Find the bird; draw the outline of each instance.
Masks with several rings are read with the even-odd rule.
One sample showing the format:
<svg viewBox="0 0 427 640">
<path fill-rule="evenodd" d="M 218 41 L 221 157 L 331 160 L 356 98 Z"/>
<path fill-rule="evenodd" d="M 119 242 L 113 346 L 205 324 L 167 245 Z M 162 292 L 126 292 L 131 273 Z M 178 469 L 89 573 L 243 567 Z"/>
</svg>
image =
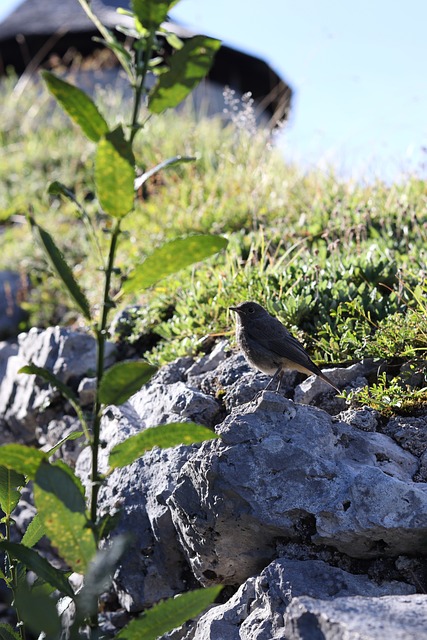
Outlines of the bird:
<svg viewBox="0 0 427 640">
<path fill-rule="evenodd" d="M 277 380 L 277 392 L 280 387 L 283 374 L 286 369 L 295 370 L 310 375 L 315 374 L 339 393 L 341 392 L 333 383 L 319 368 L 311 359 L 302 345 L 288 330 L 282 323 L 259 304 L 252 301 L 246 301 L 228 308 L 237 314 L 236 329 L 237 342 L 249 364 L 267 375 L 273 376 L 266 388 L 267 389 Z"/>
</svg>

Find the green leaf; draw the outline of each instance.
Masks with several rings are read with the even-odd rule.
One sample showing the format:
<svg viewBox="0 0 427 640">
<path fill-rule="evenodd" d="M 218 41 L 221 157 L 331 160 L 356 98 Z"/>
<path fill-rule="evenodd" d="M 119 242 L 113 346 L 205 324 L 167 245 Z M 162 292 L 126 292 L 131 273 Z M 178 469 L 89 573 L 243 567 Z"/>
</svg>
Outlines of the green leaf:
<svg viewBox="0 0 427 640">
<path fill-rule="evenodd" d="M 75 474 L 71 468 L 62 461 L 58 461 L 53 464 L 44 462 L 39 468 L 35 477 L 35 481 L 40 488 L 45 491 L 53 494 L 71 511 L 85 514 L 86 510 L 85 494 L 83 486 L 80 480 Z"/>
<path fill-rule="evenodd" d="M 73 405 L 79 402 L 72 389 L 65 384 L 54 374 L 49 370 L 43 367 L 40 367 L 32 363 L 25 365 L 18 370 L 18 373 L 33 375 L 37 375 L 49 383 L 60 391 L 64 397 L 68 399 Z"/>
<path fill-rule="evenodd" d="M 102 404 L 113 404 L 118 405 L 122 404 L 135 393 L 140 390 L 143 385 L 147 383 L 157 370 L 157 368 L 142 361 L 129 361 L 115 364 L 104 373 L 99 390 L 99 398 Z"/>
<path fill-rule="evenodd" d="M 131 621 L 128 625 L 121 630 L 116 637 L 128 640 L 155 640 L 160 636 L 171 630 L 184 624 L 186 621 L 195 617 L 205 610 L 216 598 L 220 592 L 223 586 L 215 586 L 208 588 L 191 591 L 180 595 L 174 598 L 170 598 L 154 606 L 148 610 L 140 617 Z"/>
<path fill-rule="evenodd" d="M 38 513 L 37 512 L 30 522 L 22 538 L 21 543 L 27 547 L 32 548 L 46 533 L 45 529 Z"/>
<path fill-rule="evenodd" d="M 189 156 L 181 156 L 179 155 L 168 159 L 160 163 L 151 169 L 135 179 L 134 186 L 135 190 L 139 189 L 148 179 L 157 173 L 165 168 L 173 166 L 177 164 L 195 161 L 197 157 Z"/>
<path fill-rule="evenodd" d="M 21 636 L 16 632 L 14 630 L 9 624 L 5 623 L 0 623 L 0 640 L 22 640 Z"/>
<path fill-rule="evenodd" d="M 165 32 L 164 36 L 169 45 L 174 49 L 178 50 L 182 49 L 184 45 L 183 41 L 175 34 L 171 32 Z"/>
<path fill-rule="evenodd" d="M 133 10 L 141 24 L 149 31 L 155 31 L 160 27 L 161 23 L 165 21 L 170 8 L 178 1 L 176 0 L 132 0 L 131 5 Z"/>
<path fill-rule="evenodd" d="M 146 289 L 165 277 L 177 272 L 183 268 L 211 256 L 227 246 L 227 240 L 221 236 L 205 235 L 196 235 L 185 238 L 178 238 L 167 243 L 157 249 L 140 265 L 130 274 L 130 278 L 125 282 L 123 287 L 125 292 L 134 292 Z"/>
<path fill-rule="evenodd" d="M 31 589 L 32 593 L 42 592 L 47 595 L 51 595 L 55 592 L 56 588 L 52 586 L 41 578 L 37 578 L 31 585 Z M 67 601 L 71 601 L 69 596 L 64 596 L 64 600 L 66 598 Z M 72 572 L 67 572 L 69 576 Z"/>
<path fill-rule="evenodd" d="M 98 540 L 101 540 L 105 538 L 116 528 L 119 523 L 121 516 L 120 510 L 113 513 L 106 513 L 97 520 L 96 527 Z"/>
<path fill-rule="evenodd" d="M 0 446 L 0 464 L 8 469 L 12 469 L 26 476 L 31 479 L 35 477 L 37 470 L 42 462 L 47 460 L 47 455 L 43 452 L 37 449 L 23 445 L 13 443 Z"/>
<path fill-rule="evenodd" d="M 21 494 L 18 488 L 24 486 L 26 483 L 24 475 L 4 466 L 0 466 L 0 507 L 5 515 L 9 516 L 15 508 L 19 501 Z"/>
<path fill-rule="evenodd" d="M 61 629 L 61 624 L 57 612 L 55 600 L 39 590 L 31 592 L 28 586 L 24 582 L 17 590 L 15 596 L 15 605 L 18 610 L 23 621 L 34 634 L 44 633 L 43 637 L 47 640 L 53 640 L 60 637 Z"/>
<path fill-rule="evenodd" d="M 131 144 L 125 139 L 123 130 L 120 126 L 113 131 L 105 135 L 98 143 L 95 160 L 95 180 L 97 195 L 100 203 L 105 212 L 114 217 L 121 218 L 131 211 L 134 205 L 135 160 L 133 154 Z"/>
<path fill-rule="evenodd" d="M 56 465 L 42 464 L 37 473 L 35 479 L 34 493 L 36 506 L 44 527 L 52 543 L 58 550 L 60 554 L 73 570 L 79 573 L 84 573 L 87 569 L 91 560 L 96 552 L 96 545 L 92 531 L 89 527 L 85 506 L 84 491 L 79 480 L 66 465 Z"/>
<path fill-rule="evenodd" d="M 0 549 L 9 553 L 14 558 L 21 562 L 29 570 L 34 571 L 34 573 L 62 593 L 71 597 L 75 596 L 73 590 L 64 573 L 51 565 L 46 559 L 39 555 L 36 551 L 21 544 L 4 541 L 0 541 Z"/>
<path fill-rule="evenodd" d="M 76 124 L 79 125 L 85 135 L 92 141 L 97 142 L 108 130 L 108 125 L 107 123 L 90 97 L 80 89 L 64 81 L 47 71 L 42 71 L 41 74 L 49 90 L 62 107 Z"/>
<path fill-rule="evenodd" d="M 123 467 L 130 464 L 149 450 L 156 446 L 163 448 L 168 448 L 182 444 L 187 445 L 201 442 L 207 440 L 218 438 L 216 434 L 206 427 L 192 422 L 186 423 L 175 423 L 147 428 L 142 432 L 129 437 L 124 441 L 114 446 L 110 454 L 109 460 L 110 468 L 114 469 L 118 467 Z"/>
<path fill-rule="evenodd" d="M 77 283 L 70 268 L 66 262 L 61 252 L 55 243 L 51 235 L 35 222 L 35 220 L 29 215 L 29 221 L 33 230 L 40 241 L 47 256 L 53 268 L 61 279 L 73 299 L 82 312 L 86 319 L 90 320 L 91 316 L 89 304 L 86 297 Z"/>
<path fill-rule="evenodd" d="M 214 57 L 221 45 L 221 41 L 200 35 L 188 39 L 182 48 L 171 57 L 169 70 L 160 76 L 149 96 L 148 109 L 154 113 L 160 113 L 168 108 L 175 107 L 186 98 L 189 94 L 206 75 L 212 65 Z"/>
<path fill-rule="evenodd" d="M 67 441 L 73 441 L 83 436 L 85 432 L 81 431 L 76 431 L 78 432 L 73 432 L 69 434 L 60 440 L 57 444 L 52 447 L 46 452 L 48 457 L 50 457 L 64 445 Z"/>
</svg>

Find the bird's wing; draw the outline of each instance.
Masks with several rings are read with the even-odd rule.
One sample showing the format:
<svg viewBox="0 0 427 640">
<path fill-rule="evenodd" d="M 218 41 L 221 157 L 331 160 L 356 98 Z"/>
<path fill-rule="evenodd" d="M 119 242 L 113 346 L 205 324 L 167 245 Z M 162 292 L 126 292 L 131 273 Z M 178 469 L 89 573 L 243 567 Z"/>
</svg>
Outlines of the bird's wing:
<svg viewBox="0 0 427 640">
<path fill-rule="evenodd" d="M 271 332 L 265 333 L 260 339 L 259 332 L 256 336 L 252 335 L 253 339 L 259 342 L 264 348 L 305 368 L 309 371 L 317 375 L 322 375 L 321 371 L 314 363 L 298 340 L 287 331 L 280 322 L 275 328 L 275 333 Z"/>
</svg>

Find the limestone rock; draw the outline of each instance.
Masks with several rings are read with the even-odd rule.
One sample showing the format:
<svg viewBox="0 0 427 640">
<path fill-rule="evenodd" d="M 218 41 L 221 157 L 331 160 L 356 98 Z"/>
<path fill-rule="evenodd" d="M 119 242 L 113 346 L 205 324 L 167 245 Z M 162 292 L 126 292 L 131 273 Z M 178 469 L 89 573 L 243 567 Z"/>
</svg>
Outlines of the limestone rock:
<svg viewBox="0 0 427 640">
<path fill-rule="evenodd" d="M 265 389 L 271 378 L 251 368 L 241 353 L 235 352 L 222 361 L 216 369 L 208 372 L 199 383 L 205 392 L 220 398 L 227 412 L 229 412 L 234 408 L 252 401 Z M 293 393 L 297 376 L 296 372 L 286 371 L 283 377 L 281 388 L 281 394 L 285 395 Z"/>
<path fill-rule="evenodd" d="M 77 391 L 80 402 L 82 406 L 88 406 L 92 405 L 95 401 L 96 393 L 96 384 L 97 380 L 96 377 L 83 377 L 80 382 Z"/>
<path fill-rule="evenodd" d="M 419 465 L 413 454 L 403 451 L 387 436 L 377 433 L 363 433 L 342 422 L 334 422 L 325 412 L 310 406 L 298 405 L 272 392 L 264 392 L 258 402 L 234 410 L 217 429 L 223 439 L 205 443 L 193 453 L 179 475 L 177 485 L 168 501 L 175 527 L 196 577 L 203 583 L 239 584 L 274 559 L 276 540 L 286 539 L 330 546 L 352 557 L 364 558 L 424 552 L 427 533 L 427 486 L 411 480 Z"/>
<path fill-rule="evenodd" d="M 215 370 L 220 364 L 227 359 L 226 352 L 229 347 L 228 345 L 228 341 L 224 340 L 218 342 L 210 353 L 194 362 L 194 364 L 187 369 L 186 373 L 187 379 L 196 378 L 208 372 Z"/>
<path fill-rule="evenodd" d="M 119 512 L 118 524 L 114 531 L 114 535 L 122 533 L 131 535 L 130 545 L 115 574 L 114 584 L 119 602 L 127 611 L 136 612 L 159 601 L 163 598 L 173 596 L 197 585 L 192 575 L 187 560 L 176 539 L 176 534 L 166 502 L 175 484 L 181 468 L 190 454 L 192 448 L 182 446 L 163 450 L 157 449 L 152 451 L 126 468 L 114 471 L 100 493 L 99 501 L 100 511 L 112 515 L 115 511 Z"/>
<path fill-rule="evenodd" d="M 333 418 L 322 409 L 337 409 L 324 387 L 310 399 L 323 408 L 296 403 L 284 396 L 293 397 L 298 374 L 286 373 L 281 394 L 263 390 L 270 378 L 250 369 L 241 354 L 231 352 L 224 341 L 212 353 L 197 360 L 185 357 L 161 369 L 153 379 L 123 405 L 106 408 L 101 425 L 100 473 L 108 472 L 108 455 L 114 445 L 142 430 L 167 422 L 193 421 L 215 428 L 222 438 L 197 445 L 151 450 L 130 465 L 109 474 L 99 493 L 100 513 L 117 515 L 118 525 L 111 535 L 131 534 L 133 540 L 114 577 L 115 595 L 127 612 L 137 612 L 163 598 L 200 586 L 221 582 L 238 591 L 226 604 L 214 607 L 194 625 L 167 637 L 192 639 L 268 639 L 297 637 L 306 628 L 323 630 L 325 639 L 356 638 L 357 624 L 366 631 L 366 638 L 381 638 L 381 618 L 368 623 L 377 602 L 380 615 L 396 615 L 385 628 L 385 637 L 400 638 L 400 614 L 409 596 L 416 607 L 418 596 L 410 596 L 414 587 L 390 581 L 377 584 L 365 575 L 352 575 L 321 560 L 375 576 L 404 576 L 409 580 L 421 563 L 427 537 L 427 485 L 417 481 L 427 464 L 424 449 L 424 422 L 399 419 L 387 423 L 385 435 L 376 412 L 347 410 Z M 94 373 L 95 344 L 89 336 L 55 328 L 43 332 L 35 330 L 19 337 L 19 342 L 0 345 L 0 407 L 4 443 L 9 436 L 49 447 L 77 425 L 50 387 L 34 376 L 18 376 L 17 369 L 29 360 L 51 369 L 85 398 L 86 383 L 81 381 Z M 340 371 L 340 386 L 357 384 L 370 373 L 367 364 Z M 88 489 L 90 484 L 90 451 L 86 447 L 79 455 L 75 468 Z M 291 547 L 302 549 L 305 561 L 292 556 Z M 358 613 L 359 622 L 351 620 L 351 608 Z M 22 512 L 24 526 L 30 514 L 28 508 Z M 71 466 L 77 452 L 67 452 Z M 393 570 L 380 572 L 387 562 Z M 107 619 L 114 626 L 114 614 Z"/>
<path fill-rule="evenodd" d="M 129 403 L 137 413 L 142 426 L 149 427 L 170 422 L 178 422 L 193 421 L 208 426 L 213 426 L 220 411 L 220 405 L 215 399 L 181 382 L 167 384 L 157 383 L 155 377 L 152 382 L 144 387 L 129 399 Z"/>
<path fill-rule="evenodd" d="M 376 431 L 378 425 L 380 420 L 380 416 L 378 412 L 369 407 L 363 407 L 359 409 L 350 408 L 338 414 L 337 418 L 342 421 L 348 424 L 364 431 Z"/>
<path fill-rule="evenodd" d="M 306 404 L 315 404 L 321 397 L 325 396 L 330 399 L 327 407 L 325 403 L 323 399 L 322 407 L 333 415 L 346 409 L 345 400 L 336 397 L 336 392 L 326 383 L 316 376 L 309 376 L 295 389 L 294 398 L 295 402 Z M 357 388 L 367 385 L 367 376 L 372 372 L 373 366 L 372 361 L 367 360 L 362 363 L 357 363 L 346 368 L 342 368 L 324 369 L 324 372 L 338 388 L 343 389 L 348 387 Z"/>
<path fill-rule="evenodd" d="M 353 575 L 319 561 L 299 561 L 279 558 L 263 570 L 259 576 L 250 577 L 226 603 L 213 607 L 199 619 L 188 632 L 182 630 L 180 634 L 171 634 L 164 637 L 186 640 L 215 640 L 222 638 L 229 640 L 271 640 L 282 638 L 287 638 L 290 626 L 288 609 L 299 596 L 308 596 L 312 599 L 316 598 L 321 605 L 323 601 L 328 601 L 356 596 L 364 596 L 368 599 L 377 600 L 382 596 L 399 595 L 408 595 L 414 592 L 414 588 L 404 583 L 392 582 L 378 585 L 364 576 Z M 315 636 L 302 636 L 307 640 Z M 324 638 L 336 637 L 331 635 Z"/>
<path fill-rule="evenodd" d="M 17 349 L 9 346 L 4 347 L 8 353 L 7 360 L 3 360 L 4 375 L 0 384 L 0 414 L 3 426 L 7 430 L 12 431 L 16 439 L 30 442 L 34 440 L 34 431 L 39 417 L 43 413 L 46 424 L 56 416 L 47 410 L 58 398 L 58 393 L 52 389 L 50 385 L 36 376 L 18 373 L 20 368 L 32 362 L 38 366 L 49 369 L 64 383 L 77 386 L 78 381 L 95 368 L 96 343 L 92 337 L 84 333 L 74 332 L 68 329 L 59 327 L 52 327 L 45 330 L 33 329 L 18 336 Z M 107 365 L 113 362 L 114 348 L 113 344 L 107 344 Z"/>
<path fill-rule="evenodd" d="M 385 433 L 391 437 L 404 449 L 419 457 L 427 451 L 427 416 L 417 417 L 404 417 L 400 416 L 390 419 L 385 428 Z"/>
<path fill-rule="evenodd" d="M 290 640 L 307 640 L 313 638 L 324 638 L 328 640 L 382 640 L 387 638 L 395 640 L 427 640 L 427 596 L 418 594 L 411 596 L 385 596 L 380 598 L 360 597 L 350 597 L 338 598 L 331 601 L 319 600 L 305 596 L 295 598 L 290 604 L 287 612 L 286 635 L 280 637 Z"/>
</svg>

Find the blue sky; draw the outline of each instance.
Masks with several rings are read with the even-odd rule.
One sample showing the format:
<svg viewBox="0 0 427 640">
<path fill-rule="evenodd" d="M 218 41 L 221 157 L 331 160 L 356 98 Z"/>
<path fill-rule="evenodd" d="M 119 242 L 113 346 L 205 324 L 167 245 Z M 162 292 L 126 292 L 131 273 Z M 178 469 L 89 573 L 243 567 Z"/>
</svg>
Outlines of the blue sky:
<svg viewBox="0 0 427 640">
<path fill-rule="evenodd" d="M 280 145 L 286 157 L 297 161 L 304 166 L 332 164 L 340 172 L 347 176 L 392 179 L 407 170 L 416 170 L 425 178 L 427 170 L 421 166 L 427 157 L 423 150 L 427 145 L 427 2 L 423 0 L 360 0 L 356 2 L 348 0 L 273 0 L 262 2 L 235 0 L 181 0 L 172 14 L 182 22 L 248 52 L 264 58 L 295 90 L 293 110 L 288 126 L 281 138 Z M 16 4 L 17 0 L 1 0 L 0 19 Z"/>
</svg>

